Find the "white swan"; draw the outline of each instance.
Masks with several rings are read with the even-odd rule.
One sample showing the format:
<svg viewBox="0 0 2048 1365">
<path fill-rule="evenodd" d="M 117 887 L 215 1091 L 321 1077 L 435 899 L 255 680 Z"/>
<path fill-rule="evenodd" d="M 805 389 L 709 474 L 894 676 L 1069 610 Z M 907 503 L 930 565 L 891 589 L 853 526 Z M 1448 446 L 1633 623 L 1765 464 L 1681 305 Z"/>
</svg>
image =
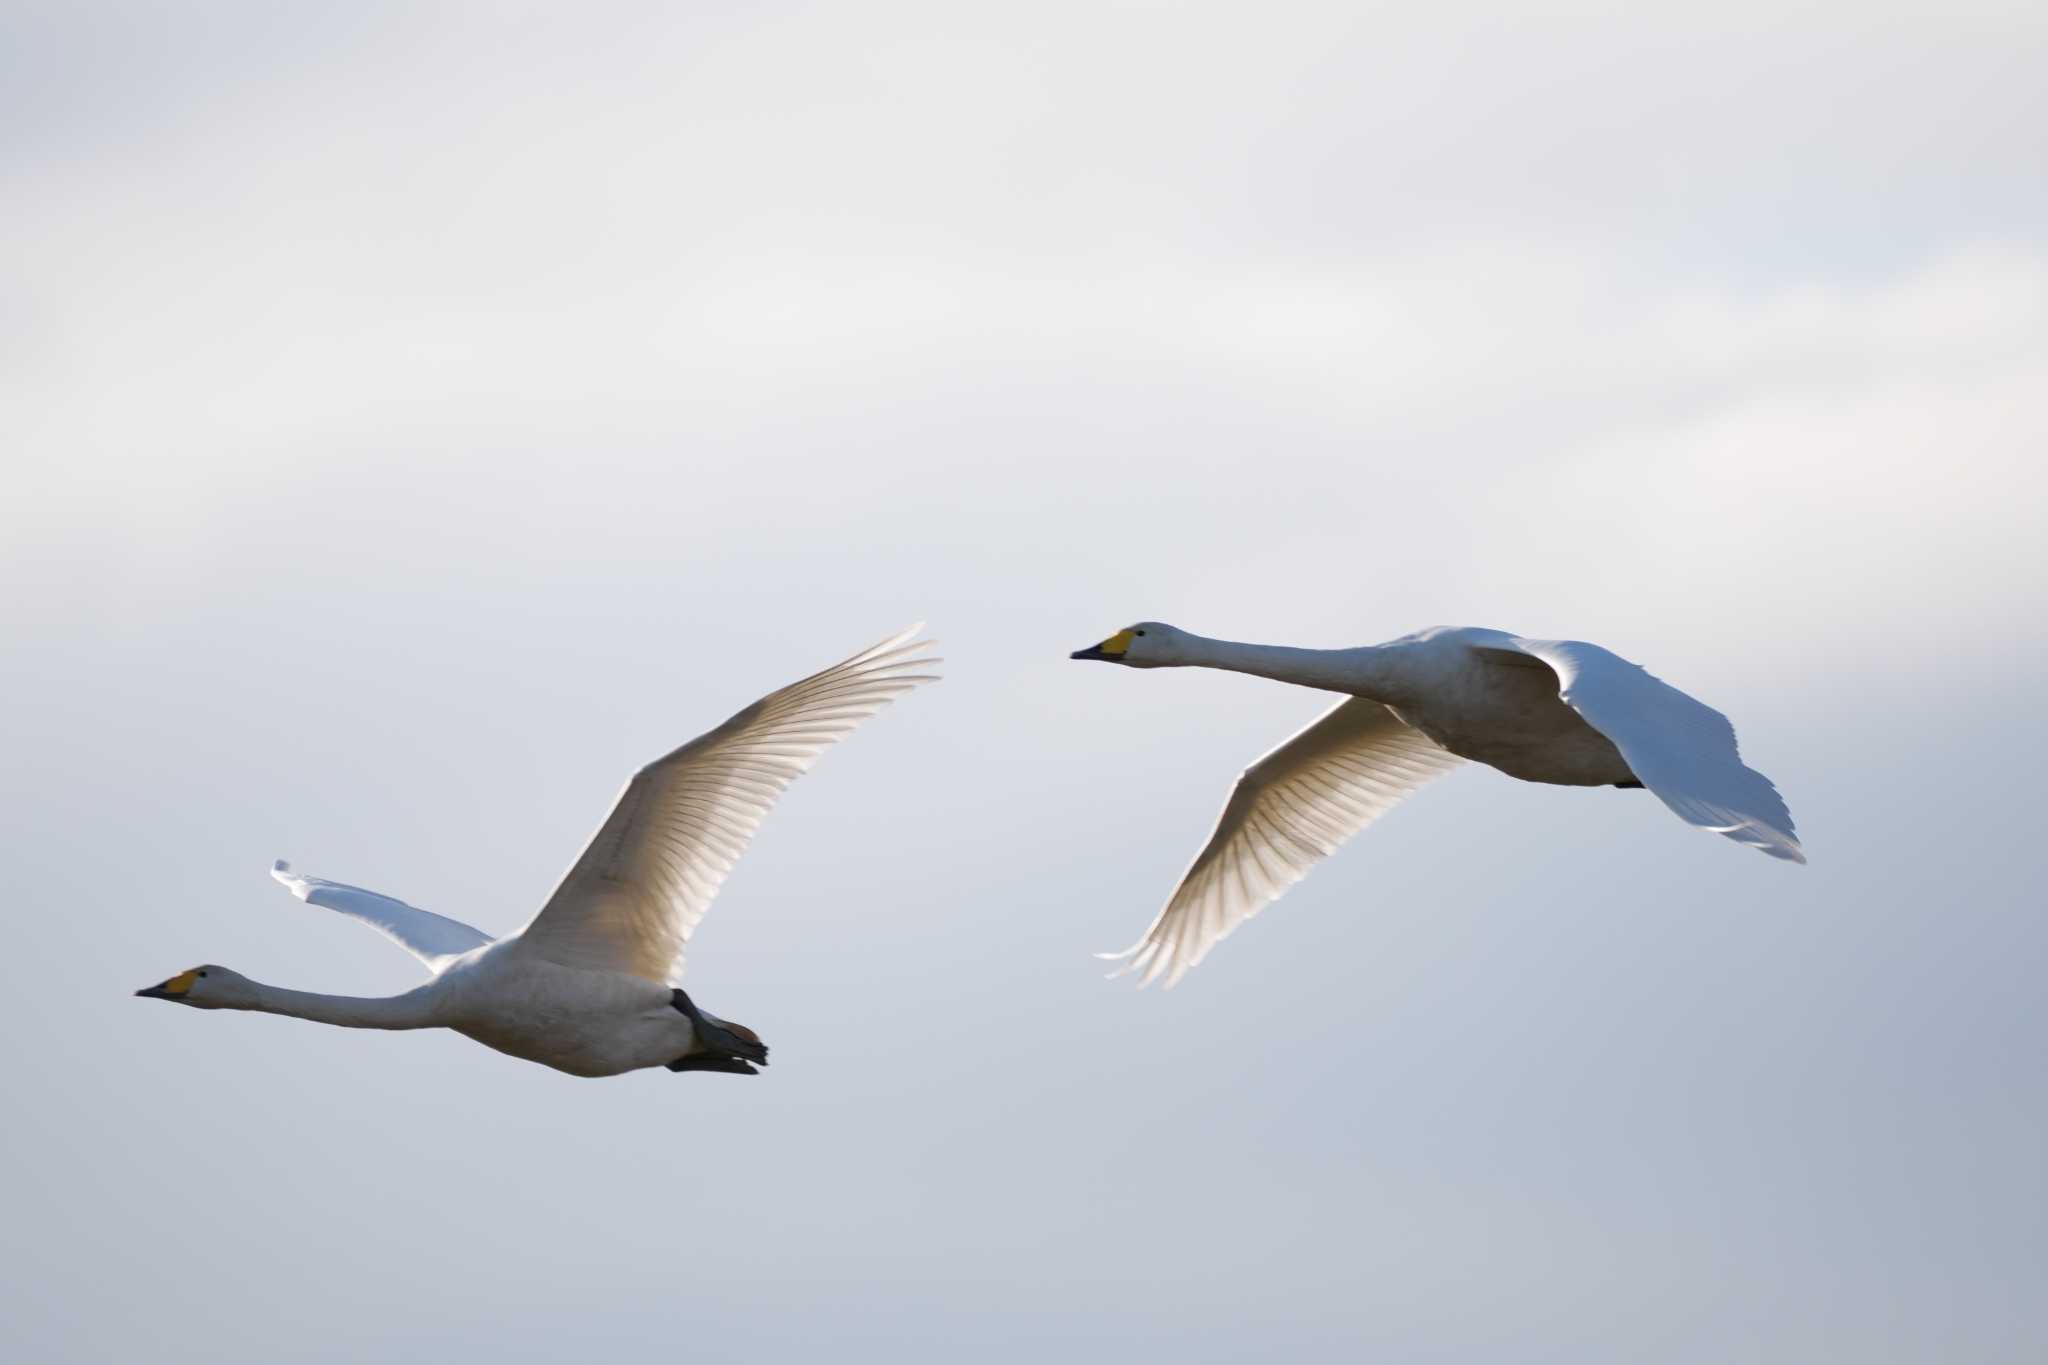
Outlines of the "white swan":
<svg viewBox="0 0 2048 1365">
<path fill-rule="evenodd" d="M 1600 646 L 1577 641 L 1541 641 L 1478 628 L 1436 628 L 1376 646 L 1328 650 L 1253 645 L 1206 638 L 1160 623 L 1144 621 L 1070 656 L 1142 668 L 1188 666 L 1224 669 L 1351 695 L 1243 772 L 1212 834 L 1142 938 L 1115 958 L 1147 984 L 1164 973 L 1170 986 L 1229 934 L 1346 841 L 1422 784 L 1469 758 L 1526 781 L 1581 786 L 1646 787 L 1684 820 L 1785 860 L 1805 862 L 1788 809 L 1766 777 L 1743 765 L 1727 718 Z"/>
<path fill-rule="evenodd" d="M 914 627 L 831 668 L 770 694 L 636 774 L 560 887 L 523 931 L 496 941 L 474 928 L 366 890 L 298 875 L 278 861 L 272 874 L 302 900 L 367 922 L 416 955 L 434 975 L 426 985 L 389 998 L 350 998 L 279 989 L 212 965 L 193 968 L 136 994 L 202 1008 L 262 1011 L 348 1027 L 385 1029 L 450 1028 L 499 1051 L 579 1076 L 607 1076 L 647 1067 L 756 1074 L 768 1051 L 751 1030 L 703 1012 L 676 986 L 688 937 L 778 795 L 828 747 L 899 694 L 936 677 Z"/>
</svg>

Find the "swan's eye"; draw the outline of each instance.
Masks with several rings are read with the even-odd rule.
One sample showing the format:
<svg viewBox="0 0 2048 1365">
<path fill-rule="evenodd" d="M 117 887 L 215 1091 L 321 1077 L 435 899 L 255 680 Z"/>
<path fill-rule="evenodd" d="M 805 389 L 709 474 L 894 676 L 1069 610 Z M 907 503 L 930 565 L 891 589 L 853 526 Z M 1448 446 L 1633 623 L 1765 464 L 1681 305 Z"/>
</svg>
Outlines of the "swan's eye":
<svg viewBox="0 0 2048 1365">
<path fill-rule="evenodd" d="M 1146 635 L 1146 631 L 1141 629 L 1133 632 L 1135 636 L 1141 637 Z"/>
<path fill-rule="evenodd" d="M 209 974 L 206 971 L 202 970 L 197 973 L 197 977 L 203 979 Z"/>
</svg>

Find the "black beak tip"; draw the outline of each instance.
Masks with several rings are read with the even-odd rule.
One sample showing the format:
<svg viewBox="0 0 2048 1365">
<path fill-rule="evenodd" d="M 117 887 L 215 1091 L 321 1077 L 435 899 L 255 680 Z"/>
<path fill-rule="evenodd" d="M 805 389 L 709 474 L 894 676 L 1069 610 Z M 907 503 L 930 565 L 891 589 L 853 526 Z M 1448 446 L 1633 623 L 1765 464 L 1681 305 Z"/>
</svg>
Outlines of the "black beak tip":
<svg viewBox="0 0 2048 1365">
<path fill-rule="evenodd" d="M 1092 646 L 1071 652 L 1069 656 L 1070 660 L 1083 660 L 1108 661 L 1113 658 L 1105 652 L 1098 646 Z"/>
<path fill-rule="evenodd" d="M 159 985 L 137 990 L 133 993 L 136 998 L 169 998 L 168 994 Z"/>
</svg>

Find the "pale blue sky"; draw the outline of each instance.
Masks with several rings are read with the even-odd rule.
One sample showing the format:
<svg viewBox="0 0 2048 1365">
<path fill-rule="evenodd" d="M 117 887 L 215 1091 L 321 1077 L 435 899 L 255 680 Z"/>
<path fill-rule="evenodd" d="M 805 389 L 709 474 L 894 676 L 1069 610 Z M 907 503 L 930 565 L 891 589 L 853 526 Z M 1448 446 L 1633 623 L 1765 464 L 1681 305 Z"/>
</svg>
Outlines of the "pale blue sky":
<svg viewBox="0 0 2048 1365">
<path fill-rule="evenodd" d="M 1582 7 L 1570 18 L 1497 7 L 1083 5 L 170 7 L 0 4 L 0 575 L 0 808 L 16 936 L 0 1317 L 25 1360 L 536 1360 L 688 1352 L 708 1361 L 853 1360 L 2024 1361 L 2048 1354 L 2044 952 L 2037 857 L 2048 435 L 2048 27 L 2035 6 Z M 1688 831 L 1643 795 L 1533 788 L 1475 769 L 1427 789 L 1162 995 L 1102 981 L 1088 953 L 1132 940 L 1201 838 L 1235 771 L 1323 703 L 1253 679 L 1071 665 L 1065 653 L 1141 616 L 1234 638 L 1347 645 L 1448 621 L 1599 640 L 1724 709 L 1792 803 L 1813 864 L 1795 869 Z M 380 1036 L 147 1004 L 127 992 L 204 959 L 293 987 L 376 994 L 411 984 L 413 963 L 361 927 L 296 904 L 264 876 L 274 856 L 505 932 L 544 898 L 631 769 L 758 695 L 920 617 L 945 644 L 948 677 L 872 722 L 789 793 L 697 936 L 688 985 L 776 1048 L 768 1074 L 572 1080 L 441 1034 Z"/>
</svg>

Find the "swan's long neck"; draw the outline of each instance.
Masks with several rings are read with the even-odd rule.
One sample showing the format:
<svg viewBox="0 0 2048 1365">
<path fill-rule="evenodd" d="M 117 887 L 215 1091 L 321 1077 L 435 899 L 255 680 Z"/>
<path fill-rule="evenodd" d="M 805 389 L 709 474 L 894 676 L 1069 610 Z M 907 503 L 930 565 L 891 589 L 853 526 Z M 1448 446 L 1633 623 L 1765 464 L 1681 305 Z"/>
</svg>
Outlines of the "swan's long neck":
<svg viewBox="0 0 2048 1365">
<path fill-rule="evenodd" d="M 1253 644 L 1186 635 L 1181 649 L 1187 664 L 1240 672 L 1302 686 L 1386 700 L 1393 700 L 1398 687 L 1390 663 L 1379 646 L 1329 650 Z"/>
<path fill-rule="evenodd" d="M 424 988 L 391 997 L 368 998 L 332 995 L 286 989 L 250 981 L 245 1001 L 228 1007 L 277 1014 L 341 1027 L 398 1030 L 434 1027 L 440 1022 L 435 1016 L 436 997 Z"/>
</svg>

